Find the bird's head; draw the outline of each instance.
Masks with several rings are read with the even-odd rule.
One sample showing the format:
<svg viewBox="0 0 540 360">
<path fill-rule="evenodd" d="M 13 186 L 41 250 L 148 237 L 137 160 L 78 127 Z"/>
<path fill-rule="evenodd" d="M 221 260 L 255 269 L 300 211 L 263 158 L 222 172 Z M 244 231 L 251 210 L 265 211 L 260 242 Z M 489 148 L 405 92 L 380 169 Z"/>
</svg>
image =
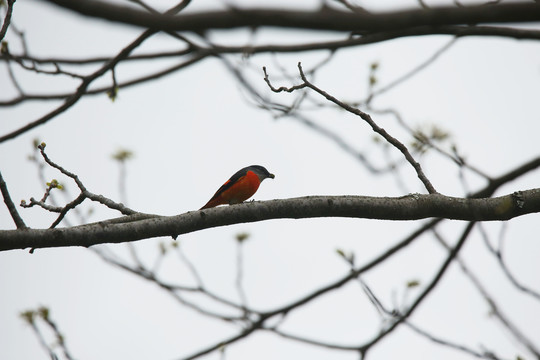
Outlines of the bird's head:
<svg viewBox="0 0 540 360">
<path fill-rule="evenodd" d="M 254 172 L 258 177 L 261 182 L 265 179 L 268 178 L 274 179 L 275 175 L 270 173 L 265 167 L 258 165 L 252 165 L 248 167 L 248 170 L 250 170 Z"/>
</svg>

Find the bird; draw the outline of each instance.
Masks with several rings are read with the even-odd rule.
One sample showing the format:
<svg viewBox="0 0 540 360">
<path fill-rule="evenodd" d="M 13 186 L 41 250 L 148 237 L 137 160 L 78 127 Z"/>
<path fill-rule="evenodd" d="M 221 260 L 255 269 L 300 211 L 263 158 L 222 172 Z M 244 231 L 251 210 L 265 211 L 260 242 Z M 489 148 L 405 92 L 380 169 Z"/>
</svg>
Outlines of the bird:
<svg viewBox="0 0 540 360">
<path fill-rule="evenodd" d="M 265 167 L 258 165 L 252 165 L 241 169 L 231 176 L 231 178 L 224 183 L 204 206 L 200 210 L 211 208 L 224 204 L 229 204 L 229 205 L 241 203 L 254 195 L 262 181 L 267 178 L 275 179 L 275 175 L 270 173 Z"/>
</svg>

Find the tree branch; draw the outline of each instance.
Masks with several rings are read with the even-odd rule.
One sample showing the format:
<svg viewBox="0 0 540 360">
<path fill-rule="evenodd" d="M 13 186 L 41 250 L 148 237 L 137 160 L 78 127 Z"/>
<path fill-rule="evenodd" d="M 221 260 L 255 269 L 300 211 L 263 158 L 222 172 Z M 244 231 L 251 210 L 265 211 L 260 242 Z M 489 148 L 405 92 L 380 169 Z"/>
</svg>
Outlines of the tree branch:
<svg viewBox="0 0 540 360">
<path fill-rule="evenodd" d="M 394 30 L 422 26 L 436 27 L 446 25 L 540 21 L 540 4 L 525 2 L 493 5 L 489 6 L 443 7 L 424 9 L 413 9 L 374 14 L 345 11 L 324 7 L 316 11 L 257 9 L 241 9 L 235 8 L 222 11 L 209 11 L 176 16 L 151 14 L 131 7 L 114 5 L 102 1 L 90 0 L 44 0 L 83 15 L 163 31 L 184 31 L 203 32 L 214 29 L 230 29 L 246 27 L 274 27 L 345 32 L 366 32 Z"/>
<path fill-rule="evenodd" d="M 359 37 L 348 37 L 343 40 L 308 42 L 292 44 L 264 44 L 252 46 L 229 46 L 214 44 L 211 49 L 206 49 L 214 54 L 240 54 L 247 53 L 251 54 L 266 53 L 292 53 L 319 50 L 328 50 L 333 51 L 344 48 L 376 43 L 403 37 L 430 35 L 434 34 L 453 35 L 457 37 L 478 36 L 491 36 L 506 37 L 516 39 L 540 40 L 540 30 L 535 30 L 495 26 L 446 26 L 434 28 L 423 27 L 397 31 L 392 31 L 366 35 Z M 10 54 L 0 54 L 0 60 L 13 60 L 17 62 L 28 61 L 38 64 L 58 64 L 81 65 L 110 62 L 111 57 L 70 58 L 56 57 L 38 57 L 25 54 Z M 132 61 L 151 60 L 163 58 L 175 58 L 192 53 L 191 49 L 176 50 L 142 54 L 131 55 L 123 61 Z"/>
<path fill-rule="evenodd" d="M 156 72 L 151 73 L 117 84 L 118 88 L 124 89 L 136 85 L 158 79 L 165 76 L 192 65 L 202 60 L 212 54 L 209 52 L 197 54 L 180 63 Z M 73 91 L 68 93 L 48 94 L 22 94 L 9 100 L 4 101 L 0 101 L 0 107 L 4 107 L 16 105 L 25 101 L 34 100 L 39 100 L 43 101 L 48 100 L 57 100 L 68 99 L 74 95 Z M 99 87 L 94 89 L 86 90 L 82 96 L 99 95 L 105 93 L 111 89 L 110 85 Z"/>
<path fill-rule="evenodd" d="M 215 45 L 211 48 L 199 48 L 194 56 L 178 64 L 160 71 L 141 76 L 118 84 L 118 87 L 122 89 L 160 78 L 202 60 L 211 55 L 228 54 L 292 53 L 320 50 L 327 50 L 334 51 L 341 49 L 375 43 L 403 37 L 439 34 L 453 35 L 457 37 L 475 36 L 497 36 L 518 39 L 540 40 L 540 31 L 536 30 L 520 29 L 505 27 L 481 26 L 444 26 L 435 28 L 423 27 L 367 34 L 360 37 L 349 37 L 344 40 L 301 43 L 289 45 L 281 44 L 271 44 L 252 46 L 235 46 Z M 14 55 L 9 53 L 0 56 L 0 60 L 14 61 L 20 64 L 24 61 L 40 64 L 49 64 L 53 65 L 62 64 L 83 64 L 102 63 L 111 61 L 111 57 L 98 57 L 83 59 L 55 58 L 42 58 L 25 55 Z M 52 94 L 25 93 L 10 99 L 0 100 L 0 107 L 13 106 L 26 101 L 36 101 L 65 100 L 74 94 L 73 92 Z M 162 52 L 129 56 L 121 61 L 152 60 L 163 58 L 177 57 L 194 53 L 191 48 L 178 51 Z M 104 86 L 85 91 L 84 96 L 101 94 L 109 90 L 111 86 Z"/>
<path fill-rule="evenodd" d="M 74 246 L 89 246 L 105 243 L 119 243 L 163 236 L 171 236 L 175 238 L 179 235 L 214 227 L 273 219 L 294 219 L 324 217 L 339 217 L 393 220 L 415 220 L 427 218 L 442 218 L 471 221 L 483 221 L 506 220 L 526 214 L 540 212 L 540 189 L 532 189 L 494 198 L 473 199 L 449 197 L 438 194 L 421 195 L 415 194 L 397 198 L 357 196 L 316 196 L 260 202 L 253 202 L 199 211 L 191 211 L 177 216 L 159 216 L 147 215 L 143 217 L 127 217 L 67 228 L 51 229 L 5 230 L 0 232 L 0 251 L 15 249 Z"/>
</svg>

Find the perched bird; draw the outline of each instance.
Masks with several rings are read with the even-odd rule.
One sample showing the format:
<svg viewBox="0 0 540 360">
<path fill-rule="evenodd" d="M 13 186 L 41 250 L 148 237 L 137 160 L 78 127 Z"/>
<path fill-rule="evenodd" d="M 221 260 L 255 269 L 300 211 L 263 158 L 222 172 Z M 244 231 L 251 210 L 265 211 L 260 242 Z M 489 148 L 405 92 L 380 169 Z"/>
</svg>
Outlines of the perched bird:
<svg viewBox="0 0 540 360">
<path fill-rule="evenodd" d="M 242 169 L 237 172 L 226 182 L 221 186 L 210 200 L 200 210 L 210 208 L 223 204 L 236 204 L 241 203 L 254 195 L 262 181 L 267 178 L 274 178 L 275 176 L 267 171 L 267 169 L 259 165 L 252 165 Z"/>
</svg>

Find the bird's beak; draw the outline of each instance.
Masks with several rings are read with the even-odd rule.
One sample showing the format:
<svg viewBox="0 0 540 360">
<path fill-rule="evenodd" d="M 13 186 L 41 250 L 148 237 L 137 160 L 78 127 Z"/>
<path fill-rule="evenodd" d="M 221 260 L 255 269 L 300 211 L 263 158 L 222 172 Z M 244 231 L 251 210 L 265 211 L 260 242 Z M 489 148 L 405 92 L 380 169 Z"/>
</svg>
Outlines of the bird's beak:
<svg viewBox="0 0 540 360">
<path fill-rule="evenodd" d="M 276 178 L 275 177 L 275 175 L 273 174 L 269 174 L 269 176 L 268 177 L 272 179 Z"/>
</svg>

